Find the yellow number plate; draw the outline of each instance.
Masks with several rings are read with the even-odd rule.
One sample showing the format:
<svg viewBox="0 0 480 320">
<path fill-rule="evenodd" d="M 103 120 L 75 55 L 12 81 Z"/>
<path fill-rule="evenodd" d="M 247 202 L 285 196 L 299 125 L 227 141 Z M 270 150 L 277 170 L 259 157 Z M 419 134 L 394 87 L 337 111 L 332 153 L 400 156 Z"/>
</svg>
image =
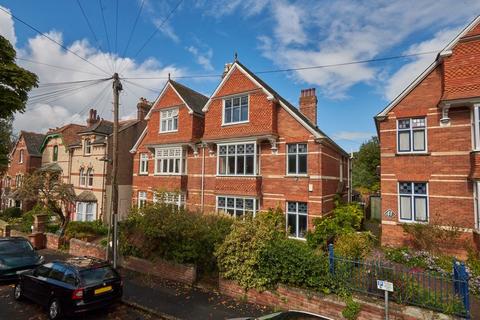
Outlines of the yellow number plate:
<svg viewBox="0 0 480 320">
<path fill-rule="evenodd" d="M 94 293 L 95 295 L 111 291 L 112 290 L 112 286 L 105 286 L 107 287 L 100 288 L 95 290 Z"/>
</svg>

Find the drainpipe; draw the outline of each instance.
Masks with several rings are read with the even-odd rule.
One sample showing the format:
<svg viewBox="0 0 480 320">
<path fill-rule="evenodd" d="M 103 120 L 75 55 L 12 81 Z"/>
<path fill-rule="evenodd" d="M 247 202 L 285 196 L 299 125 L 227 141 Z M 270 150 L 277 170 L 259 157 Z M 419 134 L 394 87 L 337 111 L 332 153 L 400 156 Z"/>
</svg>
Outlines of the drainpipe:
<svg viewBox="0 0 480 320">
<path fill-rule="evenodd" d="M 349 203 L 352 202 L 352 196 L 353 194 L 351 178 L 352 178 L 351 173 L 352 175 L 352 167 L 353 151 L 350 156 L 348 158 L 348 176 L 347 174 L 348 180 L 348 201 Z"/>
<path fill-rule="evenodd" d="M 105 185 L 106 180 L 105 182 L 107 176 L 106 171 L 106 167 L 107 161 L 104 160 L 103 163 L 102 183 L 101 200 L 101 216 L 103 221 L 104 215 L 104 205 Z M 107 159 L 108 155 L 108 139 L 109 138 L 105 137 L 104 157 L 104 159 Z"/>
<path fill-rule="evenodd" d="M 206 144 L 202 143 L 202 164 L 201 183 L 201 208 L 203 214 L 204 208 L 204 189 L 205 171 L 205 145 Z"/>
</svg>

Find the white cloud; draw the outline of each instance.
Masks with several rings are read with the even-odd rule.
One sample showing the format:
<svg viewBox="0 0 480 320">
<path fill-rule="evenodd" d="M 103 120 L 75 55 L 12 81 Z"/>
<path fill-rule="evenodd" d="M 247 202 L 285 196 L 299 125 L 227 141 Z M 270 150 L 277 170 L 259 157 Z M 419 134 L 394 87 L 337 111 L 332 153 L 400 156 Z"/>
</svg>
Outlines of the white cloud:
<svg viewBox="0 0 480 320">
<path fill-rule="evenodd" d="M 304 9 L 299 6 L 289 4 L 284 1 L 278 1 L 273 7 L 273 13 L 278 26 L 274 29 L 275 36 L 283 45 L 296 44 L 305 44 L 307 41 L 307 36 L 303 29 L 302 20 L 305 15 Z"/>
<path fill-rule="evenodd" d="M 178 36 L 175 32 L 173 28 L 170 24 L 169 22 L 164 22 L 164 19 L 155 18 L 153 22 L 156 27 L 160 32 L 168 38 L 169 38 L 176 43 L 177 43 L 181 42 Z"/>
<path fill-rule="evenodd" d="M 198 0 L 196 3 L 197 6 L 206 8 L 206 14 L 217 18 L 237 12 L 241 12 L 243 17 L 243 15 L 249 17 L 258 14 L 264 10 L 271 1 L 272 0 Z"/>
<path fill-rule="evenodd" d="M 15 48 L 17 39 L 14 30 L 14 25 L 13 21 L 9 15 L 2 11 L 0 11 L 0 35 L 1 35 L 10 41 L 10 42 Z M 7 10 L 8 12 L 12 12 L 9 9 L 2 6 L 0 6 L 1 8 Z"/>
<path fill-rule="evenodd" d="M 435 60 L 437 54 L 430 54 L 426 55 L 418 56 L 412 59 L 413 61 L 404 65 L 393 74 L 385 85 L 384 93 L 387 100 L 392 100 L 399 94 L 418 76 Z M 445 47 L 460 31 L 459 27 L 451 29 L 446 29 L 436 33 L 432 39 L 413 45 L 405 52 L 409 54 L 417 52 L 427 52 Z"/>
<path fill-rule="evenodd" d="M 333 138 L 337 140 L 358 141 L 363 141 L 369 139 L 373 136 L 375 136 L 376 135 L 370 132 L 352 131 L 342 131 L 332 134 Z"/>
<path fill-rule="evenodd" d="M 213 56 L 213 50 L 210 48 L 206 48 L 204 52 L 200 52 L 198 48 L 192 45 L 193 46 L 186 47 L 186 50 L 192 54 L 195 58 L 196 62 L 197 63 L 202 66 L 205 70 L 209 71 L 213 71 L 214 69 L 212 65 L 211 60 Z"/>
</svg>

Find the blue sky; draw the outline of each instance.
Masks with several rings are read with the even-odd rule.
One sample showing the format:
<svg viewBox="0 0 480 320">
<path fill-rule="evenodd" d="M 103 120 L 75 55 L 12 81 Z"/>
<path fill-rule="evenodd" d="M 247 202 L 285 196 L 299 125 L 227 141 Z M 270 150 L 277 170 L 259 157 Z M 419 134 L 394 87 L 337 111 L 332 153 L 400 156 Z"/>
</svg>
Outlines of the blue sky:
<svg viewBox="0 0 480 320">
<path fill-rule="evenodd" d="M 241 62 L 254 71 L 312 66 L 439 50 L 480 12 L 480 1 L 444 1 L 440 0 L 404 1 L 288 0 L 185 0 L 149 43 L 136 55 L 138 51 L 159 24 L 177 4 L 177 0 L 156 1 L 145 0 L 137 27 L 124 57 L 123 53 L 142 0 L 119 0 L 117 41 L 115 46 L 116 1 L 102 0 L 107 27 L 107 35 L 104 29 L 98 0 L 80 0 L 99 42 L 94 40 L 76 1 L 1 0 L 0 5 L 76 52 L 109 72 L 115 67 L 125 77 L 165 77 L 170 72 L 173 77 L 179 76 L 220 74 L 226 62 L 232 62 L 235 50 Z M 314 87 L 318 89 L 318 126 L 348 151 L 358 149 L 359 145 L 375 133 L 373 117 L 434 59 L 435 53 L 405 59 L 295 72 L 266 74 L 259 75 L 294 105 L 298 104 L 300 89 Z M 70 122 L 83 122 L 89 107 L 94 105 L 105 119 L 110 119 L 110 95 L 106 84 L 83 89 L 63 99 L 29 104 L 26 112 L 16 116 L 15 128 L 41 131 Z M 96 69 L 42 37 L 0 11 L 0 33 L 12 41 L 21 58 L 91 73 L 100 73 Z M 42 83 L 91 79 L 99 76 L 55 68 L 18 60 L 20 64 L 37 73 Z M 152 100 L 159 94 L 125 82 L 122 96 L 122 117 L 133 116 L 139 95 Z M 220 79 L 212 78 L 178 79 L 183 83 L 207 95 L 213 92 Z M 149 80 L 132 80 L 138 85 L 159 90 L 163 87 L 164 79 Z M 48 87 L 32 91 L 32 95 L 48 92 Z"/>
</svg>

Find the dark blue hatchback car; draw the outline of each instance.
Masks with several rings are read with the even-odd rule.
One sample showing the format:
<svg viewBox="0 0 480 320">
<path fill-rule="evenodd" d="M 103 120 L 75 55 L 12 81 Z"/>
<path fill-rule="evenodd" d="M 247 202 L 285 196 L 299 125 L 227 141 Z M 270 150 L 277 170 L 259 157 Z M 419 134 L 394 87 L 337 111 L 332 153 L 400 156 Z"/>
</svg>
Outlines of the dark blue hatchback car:
<svg viewBox="0 0 480 320">
<path fill-rule="evenodd" d="M 39 256 L 31 244 L 27 239 L 19 237 L 8 237 L 4 238 L 0 238 L 0 281 L 9 281 L 18 279 L 18 273 L 22 271 L 35 268 L 43 262 L 43 257 Z"/>
</svg>

